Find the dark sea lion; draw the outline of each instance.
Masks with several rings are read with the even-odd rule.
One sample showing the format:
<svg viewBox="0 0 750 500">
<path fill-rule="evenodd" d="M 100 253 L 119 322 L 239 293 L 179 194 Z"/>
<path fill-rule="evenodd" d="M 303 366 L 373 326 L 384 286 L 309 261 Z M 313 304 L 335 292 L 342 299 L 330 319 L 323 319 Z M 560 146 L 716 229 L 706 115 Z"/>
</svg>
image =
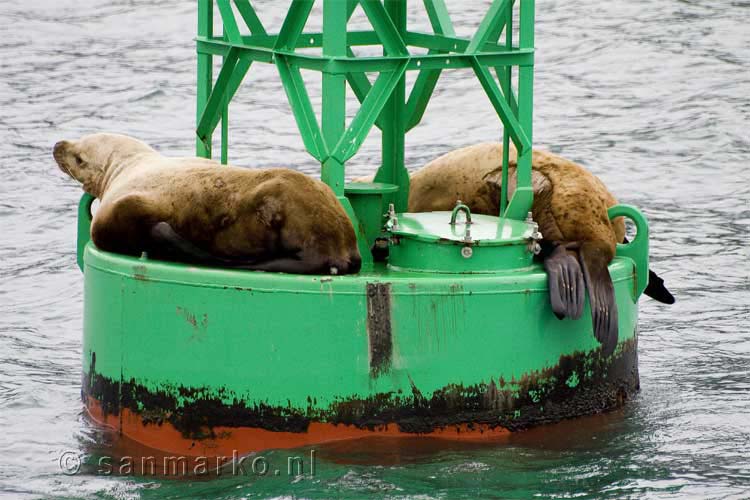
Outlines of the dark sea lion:
<svg viewBox="0 0 750 500">
<path fill-rule="evenodd" d="M 358 272 L 361 262 L 353 226 L 340 203 L 328 186 L 301 173 L 285 168 L 250 169 L 227 166 L 203 158 L 169 158 L 163 156 L 146 144 L 133 138 L 117 134 L 92 134 L 75 141 L 61 141 L 54 146 L 54 157 L 62 171 L 83 184 L 83 189 L 101 201 L 92 221 L 91 236 L 95 245 L 103 250 L 138 256 L 144 251 L 158 258 L 259 270 L 308 274 L 341 274 Z"/>
<path fill-rule="evenodd" d="M 610 222 L 606 211 L 618 202 L 599 179 L 579 165 L 551 153 L 534 150 L 532 157 L 532 182 L 535 197 L 532 212 L 544 238 L 542 257 L 547 272 L 552 310 L 560 318 L 569 317 L 576 319 L 582 315 L 584 304 L 584 288 L 588 291 L 595 337 L 602 345 L 604 355 L 612 354 L 617 344 L 618 321 L 614 290 L 608 267 L 615 254 L 617 242 L 625 242 L 625 224 L 621 217 Z M 483 143 L 450 152 L 434 160 L 410 176 L 409 212 L 450 211 L 459 199 L 475 213 L 494 215 L 499 213 L 502 172 L 502 145 L 498 143 Z M 650 271 L 650 281 L 645 293 L 661 302 L 673 303 L 674 299 L 658 276 Z M 512 150 L 509 155 L 509 200 L 516 187 L 516 151 Z"/>
</svg>

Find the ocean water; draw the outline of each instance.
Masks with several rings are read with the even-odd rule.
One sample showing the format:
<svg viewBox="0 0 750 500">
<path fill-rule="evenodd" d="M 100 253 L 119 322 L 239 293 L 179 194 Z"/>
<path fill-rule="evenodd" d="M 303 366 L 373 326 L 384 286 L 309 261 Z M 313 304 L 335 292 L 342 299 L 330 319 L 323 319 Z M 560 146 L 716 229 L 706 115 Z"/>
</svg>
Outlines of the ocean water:
<svg viewBox="0 0 750 500">
<path fill-rule="evenodd" d="M 621 411 L 517 434 L 502 442 L 472 446 L 407 442 L 352 442 L 316 448 L 316 473 L 295 477 L 251 474 L 198 480 L 105 475 L 86 465 L 79 474 L 65 475 L 59 466 L 62 454 L 103 456 L 119 447 L 117 438 L 91 426 L 81 412 L 80 389 L 83 278 L 75 265 L 76 204 L 82 190 L 56 168 L 50 153 L 55 141 L 97 131 L 121 132 L 141 138 L 169 155 L 191 155 L 194 144 L 196 2 L 171 0 L 36 0 L 32 2 L 0 1 L 0 498 L 85 498 L 108 499 L 191 498 L 531 498 L 750 498 L 750 237 L 750 3 L 743 1 L 674 0 L 617 2 L 539 0 L 537 4 L 537 56 L 535 98 L 535 143 L 583 164 L 597 174 L 623 202 L 640 206 L 651 222 L 652 267 L 662 275 L 678 299 L 672 307 L 642 299 L 639 343 L 642 392 Z M 317 176 L 318 167 L 304 149 L 273 66 L 254 65 L 231 110 L 230 161 L 246 166 L 288 166 Z M 499 137 L 498 122 L 471 71 L 445 71 L 422 123 L 407 139 L 407 164 L 412 169 L 452 148 Z M 477 25 L 488 1 L 448 1 L 459 34 L 469 35 Z M 348 166 L 351 177 L 371 172 L 380 157 L 376 130 Z M 287 2 L 256 1 L 268 30 L 279 28 Z M 426 25 L 420 1 L 409 5 L 410 23 Z M 286 461 L 287 451 L 263 454 L 269 462 Z M 313 95 L 320 87 L 308 74 Z"/>
</svg>

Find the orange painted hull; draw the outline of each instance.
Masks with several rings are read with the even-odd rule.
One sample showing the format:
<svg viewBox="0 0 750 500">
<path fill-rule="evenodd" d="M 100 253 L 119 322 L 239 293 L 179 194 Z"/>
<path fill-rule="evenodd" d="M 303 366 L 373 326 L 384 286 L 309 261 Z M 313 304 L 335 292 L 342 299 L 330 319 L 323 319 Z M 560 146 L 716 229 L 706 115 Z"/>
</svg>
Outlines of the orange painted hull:
<svg viewBox="0 0 750 500">
<path fill-rule="evenodd" d="M 273 449 L 287 449 L 369 437 L 442 439 L 460 441 L 486 441 L 506 437 L 512 432 L 502 427 L 491 428 L 487 425 L 471 424 L 466 423 L 437 429 L 430 433 L 416 434 L 399 431 L 397 424 L 390 424 L 368 430 L 348 425 L 340 425 L 318 422 L 311 422 L 306 432 L 278 432 L 249 427 L 214 427 L 205 439 L 196 439 L 185 437 L 170 422 L 156 423 L 145 423 L 142 416 L 128 409 L 122 409 L 118 415 L 105 413 L 97 400 L 88 397 L 85 404 L 88 415 L 96 423 L 107 427 L 137 443 L 151 449 L 184 457 L 229 457 Z"/>
</svg>

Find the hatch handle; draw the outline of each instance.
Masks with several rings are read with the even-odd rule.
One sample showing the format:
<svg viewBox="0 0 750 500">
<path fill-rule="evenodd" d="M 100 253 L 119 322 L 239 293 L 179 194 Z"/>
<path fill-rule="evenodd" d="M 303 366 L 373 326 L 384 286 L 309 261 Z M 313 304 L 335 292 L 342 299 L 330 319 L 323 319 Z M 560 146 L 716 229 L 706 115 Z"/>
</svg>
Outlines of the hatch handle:
<svg viewBox="0 0 750 500">
<path fill-rule="evenodd" d="M 456 205 L 453 210 L 451 214 L 450 224 L 455 227 L 458 213 L 462 211 L 465 213 L 466 221 L 466 225 L 468 226 L 472 224 L 471 216 L 471 212 L 468 206 L 464 204 L 459 200 L 458 200 Z"/>
</svg>

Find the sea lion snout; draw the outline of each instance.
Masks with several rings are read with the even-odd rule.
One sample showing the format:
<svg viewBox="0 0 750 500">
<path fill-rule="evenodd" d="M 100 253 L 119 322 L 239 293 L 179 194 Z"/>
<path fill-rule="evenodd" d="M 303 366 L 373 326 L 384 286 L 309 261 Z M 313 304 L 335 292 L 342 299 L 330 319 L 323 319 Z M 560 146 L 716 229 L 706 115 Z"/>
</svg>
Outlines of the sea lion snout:
<svg viewBox="0 0 750 500">
<path fill-rule="evenodd" d="M 358 252 L 350 256 L 348 260 L 336 260 L 328 262 L 322 271 L 325 274 L 336 275 L 351 274 L 355 274 L 359 272 L 361 268 L 361 258 Z"/>
<path fill-rule="evenodd" d="M 54 144 L 53 151 L 53 156 L 59 165 L 64 155 L 64 153 L 69 141 L 63 140 Z"/>
<path fill-rule="evenodd" d="M 61 171 L 72 177 L 74 177 L 71 171 L 71 162 L 76 162 L 78 157 L 70 151 L 71 141 L 63 140 L 56 143 L 53 148 L 53 157 Z"/>
<path fill-rule="evenodd" d="M 56 158 L 61 154 L 63 149 L 66 145 L 67 141 L 63 140 L 59 141 L 54 145 L 53 150 L 53 155 Z"/>
<path fill-rule="evenodd" d="M 361 268 L 361 257 L 358 251 L 351 255 L 347 264 L 345 273 L 349 274 L 354 274 L 359 272 Z"/>
</svg>

